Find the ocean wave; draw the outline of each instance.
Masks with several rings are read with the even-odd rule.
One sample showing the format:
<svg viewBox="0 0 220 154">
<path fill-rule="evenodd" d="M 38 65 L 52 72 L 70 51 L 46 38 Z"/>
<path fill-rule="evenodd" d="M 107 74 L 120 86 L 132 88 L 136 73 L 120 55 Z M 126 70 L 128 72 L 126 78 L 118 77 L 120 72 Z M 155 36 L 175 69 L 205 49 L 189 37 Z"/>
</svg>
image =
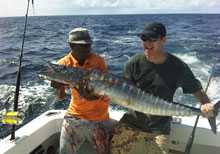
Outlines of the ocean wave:
<svg viewBox="0 0 220 154">
<path fill-rule="evenodd" d="M 165 23 L 167 30 L 167 41 L 164 47 L 164 51 L 172 53 L 187 63 L 195 75 L 201 82 L 203 87 L 206 87 L 207 81 L 210 74 L 209 73 L 213 65 L 213 58 L 217 55 L 220 60 L 219 50 L 220 44 L 220 39 L 219 35 L 220 29 L 220 24 L 219 15 L 171 15 L 154 15 L 131 15 L 87 16 L 40 16 L 30 17 L 28 21 L 27 30 L 24 46 L 24 51 L 22 63 L 21 80 L 21 85 L 19 99 L 19 108 L 27 109 L 30 104 L 33 105 L 36 116 L 50 109 L 64 109 L 68 108 L 70 97 L 70 92 L 68 89 L 66 100 L 60 102 L 56 100 L 49 82 L 37 74 L 37 72 L 46 69 L 43 62 L 45 60 L 56 63 L 62 57 L 69 53 L 70 47 L 66 41 L 68 38 L 68 32 L 72 29 L 78 27 L 83 27 L 88 29 L 94 42 L 92 46 L 92 50 L 100 55 L 105 59 L 109 72 L 120 75 L 122 75 L 123 68 L 125 63 L 129 58 L 138 53 L 143 52 L 141 41 L 137 36 L 148 21 L 152 21 L 159 20 Z M 0 88 L 1 92 L 0 97 L 0 110 L 7 109 L 12 109 L 13 104 L 16 78 L 19 61 L 20 52 L 23 30 L 24 19 L 20 16 L 15 18 L 0 18 Z M 214 104 L 220 96 L 218 91 L 220 83 L 220 61 L 218 59 L 212 81 L 208 91 L 208 95 Z M 178 89 L 174 98 L 176 101 L 195 106 L 200 104 L 190 95 L 183 94 L 181 89 Z M 0 124 L 0 130 L 5 136 L 10 128 Z M 110 105 L 112 110 L 118 110 L 125 111 L 118 106 Z"/>
</svg>

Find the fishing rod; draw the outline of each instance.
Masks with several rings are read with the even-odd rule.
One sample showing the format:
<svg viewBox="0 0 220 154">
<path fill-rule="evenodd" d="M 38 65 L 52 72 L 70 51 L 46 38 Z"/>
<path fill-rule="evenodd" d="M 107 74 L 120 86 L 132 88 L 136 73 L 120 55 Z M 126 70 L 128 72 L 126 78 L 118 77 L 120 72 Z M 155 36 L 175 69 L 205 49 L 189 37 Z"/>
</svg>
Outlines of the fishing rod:
<svg viewBox="0 0 220 154">
<path fill-rule="evenodd" d="M 196 119 L 195 124 L 189 138 L 187 143 L 186 146 L 184 153 L 185 154 L 190 154 L 191 149 L 194 139 L 196 129 L 198 122 L 200 116 L 198 115 Z M 217 55 L 216 58 L 213 59 L 215 60 L 211 71 L 209 76 L 207 85 L 205 91 L 206 94 L 208 90 L 209 85 L 210 87 L 211 80 L 213 76 L 214 72 L 214 69 L 216 65 L 217 59 Z"/>
<path fill-rule="evenodd" d="M 19 65 L 17 75 L 16 83 L 16 87 L 14 99 L 14 112 L 18 111 L 18 100 L 20 85 L 21 69 L 22 60 L 23 52 L 24 42 L 26 30 L 27 22 L 28 13 L 30 0 L 28 0 L 27 10 L 26 12 L 25 19 L 24 28 L 22 40 L 22 44 L 19 60 Z M 12 124 L 11 139 L 9 140 L 14 140 L 15 138 L 15 131 L 16 125 L 14 124 Z M 33 1 L 35 0 L 32 0 L 32 4 L 33 6 Z M 19 114 L 18 112 L 17 117 Z"/>
</svg>

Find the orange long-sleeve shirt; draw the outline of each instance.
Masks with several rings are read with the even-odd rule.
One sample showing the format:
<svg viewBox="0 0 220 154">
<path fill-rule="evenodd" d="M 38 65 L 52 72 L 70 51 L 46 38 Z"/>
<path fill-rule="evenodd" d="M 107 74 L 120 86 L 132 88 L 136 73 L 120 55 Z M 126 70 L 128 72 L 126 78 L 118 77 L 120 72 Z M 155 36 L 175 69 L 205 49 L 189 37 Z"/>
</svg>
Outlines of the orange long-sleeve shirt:
<svg viewBox="0 0 220 154">
<path fill-rule="evenodd" d="M 109 119 L 108 104 L 109 103 L 99 100 L 97 100 L 89 101 L 85 99 L 80 97 L 79 93 L 73 88 L 70 88 L 71 92 L 71 99 L 69 107 L 66 113 L 77 117 L 89 120 L 102 121 L 107 120 Z M 91 52 L 90 56 L 87 58 L 82 66 L 79 65 L 77 60 L 72 56 L 71 51 L 69 54 L 58 61 L 58 64 L 63 65 L 71 66 L 84 69 L 92 69 L 90 68 L 96 69 L 100 69 L 102 73 L 106 73 L 108 72 L 104 59 L 100 56 L 96 54 L 93 52 Z"/>
</svg>

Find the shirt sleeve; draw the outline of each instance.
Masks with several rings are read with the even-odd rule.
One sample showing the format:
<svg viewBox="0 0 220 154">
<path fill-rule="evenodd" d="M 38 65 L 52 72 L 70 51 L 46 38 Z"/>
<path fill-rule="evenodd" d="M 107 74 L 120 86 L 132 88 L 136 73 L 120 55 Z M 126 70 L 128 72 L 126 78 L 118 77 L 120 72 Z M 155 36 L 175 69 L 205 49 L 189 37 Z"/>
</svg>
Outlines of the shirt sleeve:
<svg viewBox="0 0 220 154">
<path fill-rule="evenodd" d="M 66 56 L 62 58 L 57 62 L 57 64 L 62 65 L 67 65 L 66 58 L 67 60 L 67 56 Z"/>
<path fill-rule="evenodd" d="M 105 62 L 104 58 L 101 57 L 99 62 L 99 66 L 101 70 L 101 73 L 108 73 L 107 67 Z"/>
<path fill-rule="evenodd" d="M 195 78 L 194 74 L 192 72 L 188 66 L 186 65 L 185 64 L 185 68 L 183 73 L 180 79 L 179 86 L 182 87 L 184 93 L 194 93 L 202 89 L 202 86 L 199 80 Z"/>
<path fill-rule="evenodd" d="M 123 77 L 133 82 L 134 81 L 133 78 L 132 69 L 130 61 L 127 61 L 124 67 L 123 72 Z"/>
</svg>

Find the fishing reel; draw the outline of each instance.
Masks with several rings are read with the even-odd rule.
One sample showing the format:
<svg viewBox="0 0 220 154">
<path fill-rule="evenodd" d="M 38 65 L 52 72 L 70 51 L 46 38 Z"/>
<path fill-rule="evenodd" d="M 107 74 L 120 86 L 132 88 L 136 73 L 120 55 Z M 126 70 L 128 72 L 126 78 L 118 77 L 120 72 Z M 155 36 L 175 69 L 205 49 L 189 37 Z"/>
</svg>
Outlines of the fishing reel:
<svg viewBox="0 0 220 154">
<path fill-rule="evenodd" d="M 2 123 L 5 124 L 16 125 L 21 124 L 25 117 L 25 114 L 23 112 L 15 111 L 8 111 L 4 110 L 6 111 L 2 111 L 1 118 Z"/>
</svg>

